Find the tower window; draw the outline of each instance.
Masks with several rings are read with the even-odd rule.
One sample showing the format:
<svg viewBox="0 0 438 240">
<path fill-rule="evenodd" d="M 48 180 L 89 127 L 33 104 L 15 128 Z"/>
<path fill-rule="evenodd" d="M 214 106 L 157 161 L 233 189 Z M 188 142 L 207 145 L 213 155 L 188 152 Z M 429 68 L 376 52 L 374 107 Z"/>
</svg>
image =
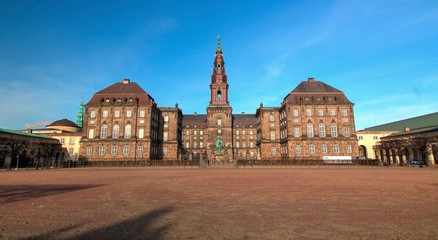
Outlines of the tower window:
<svg viewBox="0 0 438 240">
<path fill-rule="evenodd" d="M 217 99 L 220 100 L 222 96 L 220 89 L 217 93 Z"/>
</svg>

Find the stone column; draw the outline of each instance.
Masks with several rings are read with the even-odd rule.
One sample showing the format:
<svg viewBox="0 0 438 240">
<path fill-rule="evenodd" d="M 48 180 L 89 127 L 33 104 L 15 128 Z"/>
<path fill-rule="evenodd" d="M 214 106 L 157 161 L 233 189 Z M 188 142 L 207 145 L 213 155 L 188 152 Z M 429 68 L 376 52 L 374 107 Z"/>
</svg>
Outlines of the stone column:
<svg viewBox="0 0 438 240">
<path fill-rule="evenodd" d="M 427 165 L 430 166 L 434 166 L 435 164 L 432 148 L 433 150 L 432 145 L 431 143 L 427 143 L 426 148 L 427 157 L 426 155 L 427 161 Z"/>
</svg>

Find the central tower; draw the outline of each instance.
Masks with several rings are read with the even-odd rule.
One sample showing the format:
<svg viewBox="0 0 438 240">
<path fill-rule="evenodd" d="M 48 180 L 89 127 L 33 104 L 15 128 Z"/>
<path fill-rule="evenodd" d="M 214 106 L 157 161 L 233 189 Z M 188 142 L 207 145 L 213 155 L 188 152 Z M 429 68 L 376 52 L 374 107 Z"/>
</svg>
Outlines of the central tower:
<svg viewBox="0 0 438 240">
<path fill-rule="evenodd" d="M 207 108 L 208 141 L 207 146 L 213 146 L 216 142 L 217 138 L 220 138 L 224 147 L 221 152 L 224 156 L 224 159 L 231 159 L 233 154 L 232 137 L 232 109 L 228 100 L 228 90 L 229 86 L 227 81 L 227 77 L 225 69 L 225 63 L 223 57 L 222 49 L 219 36 L 218 35 L 218 40 L 214 62 L 213 71 L 211 78 L 210 91 L 211 91 L 210 98 L 210 102 Z"/>
</svg>

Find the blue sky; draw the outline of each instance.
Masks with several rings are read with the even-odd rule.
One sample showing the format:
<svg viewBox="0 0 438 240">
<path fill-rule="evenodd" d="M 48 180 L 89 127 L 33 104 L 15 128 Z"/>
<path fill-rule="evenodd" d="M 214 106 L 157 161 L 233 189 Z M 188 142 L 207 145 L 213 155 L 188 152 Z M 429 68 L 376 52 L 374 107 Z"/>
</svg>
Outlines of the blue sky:
<svg viewBox="0 0 438 240">
<path fill-rule="evenodd" d="M 218 33 L 220 33 L 229 85 L 230 102 L 235 113 L 254 113 L 261 101 L 266 106 L 279 106 L 284 97 L 302 81 L 313 77 L 343 91 L 355 105 L 355 122 L 358 129 L 438 111 L 438 1 L 386 1 L 382 0 L 342 1 L 195 1 L 90 1 L 0 0 L 0 128 L 23 129 L 26 123 L 35 124 L 40 121 L 53 121 L 66 118 L 74 121 L 83 95 L 85 104 L 98 91 L 125 78 L 138 83 L 162 106 L 174 106 L 176 102 L 185 113 L 205 113 L 209 100 L 209 87 Z"/>
</svg>

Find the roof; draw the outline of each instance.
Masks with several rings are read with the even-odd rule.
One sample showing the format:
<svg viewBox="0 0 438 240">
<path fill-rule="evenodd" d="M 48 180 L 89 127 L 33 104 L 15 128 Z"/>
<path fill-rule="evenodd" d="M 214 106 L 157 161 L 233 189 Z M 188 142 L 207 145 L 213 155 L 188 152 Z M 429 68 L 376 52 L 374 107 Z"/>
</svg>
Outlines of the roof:
<svg viewBox="0 0 438 240">
<path fill-rule="evenodd" d="M 321 81 L 318 81 L 313 78 L 308 78 L 308 81 L 303 81 L 293 90 L 284 98 L 288 104 L 307 104 L 305 103 L 314 104 L 340 103 L 343 104 L 353 104 L 347 98 L 343 92 Z M 307 98 L 303 98 L 303 96 L 307 96 Z"/>
<path fill-rule="evenodd" d="M 30 137 L 35 137 L 40 138 L 51 139 L 51 138 L 45 135 L 35 134 L 24 132 L 16 131 L 12 130 L 2 129 L 0 127 L 0 133 L 5 133 L 14 135 L 18 135 Z"/>
<path fill-rule="evenodd" d="M 415 117 L 397 121 L 388 123 L 367 128 L 363 129 L 366 131 L 404 131 L 405 128 L 415 129 L 429 127 L 438 125 L 438 112 L 428 114 Z"/>
<path fill-rule="evenodd" d="M 291 92 L 294 93 L 310 93 L 308 92 L 317 93 L 325 93 L 329 92 L 338 93 L 342 93 L 342 91 L 328 85 L 323 82 L 314 80 L 314 78 L 309 78 L 308 81 L 303 81 Z"/>
<path fill-rule="evenodd" d="M 54 122 L 49 125 L 47 125 L 47 127 L 62 126 L 73 127 L 80 128 L 77 124 L 69 120 L 64 118 L 65 119 L 58 120 Z"/>
<path fill-rule="evenodd" d="M 422 128 L 414 129 L 407 131 L 400 132 L 391 134 L 387 136 L 381 138 L 383 139 L 395 137 L 404 136 L 414 135 L 417 134 L 434 132 L 438 132 L 438 125 L 435 126 Z"/>
<path fill-rule="evenodd" d="M 233 119 L 234 123 L 243 123 L 256 124 L 257 122 L 257 117 L 256 119 L 255 114 L 233 114 Z"/>
<path fill-rule="evenodd" d="M 147 93 L 136 83 L 132 82 L 128 79 L 126 79 L 121 82 L 116 83 L 100 91 L 95 93 L 90 101 L 85 105 L 91 105 L 98 104 L 104 100 L 102 99 L 109 98 L 121 98 L 125 100 L 131 98 L 138 99 L 138 104 L 148 104 L 154 102 L 154 99 Z M 114 100 L 116 99 L 111 99 Z"/>
<path fill-rule="evenodd" d="M 207 115 L 205 114 L 187 114 L 183 115 L 183 126 L 189 125 L 192 124 L 205 124 L 206 127 L 207 121 Z"/>
</svg>

